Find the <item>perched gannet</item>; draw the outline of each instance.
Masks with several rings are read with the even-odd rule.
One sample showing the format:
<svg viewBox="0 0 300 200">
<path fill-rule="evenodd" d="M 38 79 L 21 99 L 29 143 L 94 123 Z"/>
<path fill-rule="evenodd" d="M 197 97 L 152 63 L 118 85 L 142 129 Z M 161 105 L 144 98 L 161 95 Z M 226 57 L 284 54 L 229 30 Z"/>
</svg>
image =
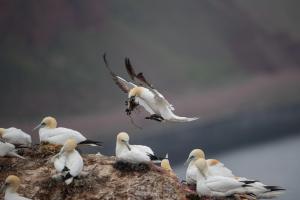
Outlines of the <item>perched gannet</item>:
<svg viewBox="0 0 300 200">
<path fill-rule="evenodd" d="M 130 145 L 129 142 L 129 136 L 128 134 L 124 132 L 120 132 L 117 136 L 116 145 L 116 157 L 118 161 L 122 161 L 130 163 L 146 163 L 152 160 L 156 161 L 160 159 L 154 155 L 154 153 L 151 148 L 141 145 Z"/>
<path fill-rule="evenodd" d="M 51 144 L 64 145 L 67 140 L 69 139 L 73 139 L 79 144 L 84 144 L 92 146 L 101 146 L 101 142 L 89 140 L 85 137 L 79 132 L 71 129 L 61 127 L 57 127 L 57 122 L 55 118 L 53 117 L 45 117 L 40 124 L 36 127 L 33 129 L 39 129 L 39 134 L 40 142 L 48 142 Z"/>
<path fill-rule="evenodd" d="M 59 171 L 59 176 L 62 176 L 64 181 L 68 186 L 73 180 L 73 178 L 79 176 L 83 168 L 83 160 L 81 156 L 76 149 L 75 149 L 77 145 L 77 141 L 73 139 L 68 139 L 63 146 L 58 154 L 53 157 L 52 160 L 54 163 L 55 168 L 58 173 Z"/>
<path fill-rule="evenodd" d="M 248 179 L 244 177 L 237 177 L 233 174 L 231 170 L 227 168 L 224 164 L 219 161 L 215 159 L 208 159 L 207 162 L 209 169 L 211 175 L 216 176 L 221 176 L 234 178 L 241 182 L 248 183 L 251 187 L 248 188 L 248 192 L 253 194 L 255 195 L 257 199 L 266 199 L 273 198 L 277 197 L 282 194 L 285 189 L 282 188 L 278 186 L 272 186 L 266 185 L 259 181 Z"/>
<path fill-rule="evenodd" d="M 12 127 L 11 128 L 3 129 L 5 128 L 0 128 L 0 138 L 4 139 L 7 142 L 16 145 L 20 145 L 28 147 L 30 147 L 32 142 L 31 137 L 30 135 L 24 132 L 20 129 L 19 129 Z"/>
<path fill-rule="evenodd" d="M 199 158 L 195 163 L 195 165 L 202 176 L 198 179 L 197 177 L 197 187 L 196 185 L 198 195 L 200 196 L 219 197 L 223 197 L 230 196 L 234 194 L 246 194 L 248 191 L 247 187 L 251 187 L 249 184 L 242 182 L 239 181 L 234 178 L 221 176 L 211 176 L 209 173 L 208 166 L 206 160 L 202 158 Z M 201 178 L 204 177 L 204 180 Z"/>
<path fill-rule="evenodd" d="M 226 167 L 223 163 L 218 160 L 214 159 L 207 159 L 206 162 L 207 162 L 209 174 L 212 176 L 222 176 L 227 177 L 234 178 L 241 182 L 248 183 L 251 187 L 247 188 L 249 193 L 256 195 L 256 198 L 261 199 L 271 198 L 278 197 L 284 190 L 284 189 L 278 186 L 272 186 L 266 185 L 258 181 L 256 181 L 242 177 L 238 177 L 233 174 L 231 170 Z M 200 149 L 194 149 L 190 154 L 186 163 L 189 163 L 186 174 L 186 180 L 188 184 L 195 184 L 196 182 L 196 176 L 201 177 L 201 175 L 196 168 L 195 164 L 196 160 L 200 158 L 205 159 L 205 155 L 203 151 Z"/>
<path fill-rule="evenodd" d="M 159 121 L 187 122 L 196 120 L 199 118 L 193 117 L 194 118 L 182 117 L 178 116 L 172 112 L 176 109 L 166 100 L 164 96 L 155 89 L 154 89 L 152 85 L 148 83 L 142 73 L 136 74 L 128 58 L 125 59 L 125 65 L 128 73 L 133 81 L 136 79 L 144 86 L 139 86 L 131 82 L 129 82 L 117 75 L 109 68 L 108 63 L 104 53 L 103 58 L 106 66 L 110 72 L 111 76 L 114 81 L 120 88 L 123 92 L 128 93 L 128 101 L 126 101 L 128 107 L 126 111 L 129 116 L 133 110 L 140 104 L 146 111 L 150 113 L 150 116 L 145 118 Z"/>
<path fill-rule="evenodd" d="M 14 145 L 6 142 L 0 141 L 0 157 L 8 156 L 22 158 L 20 159 L 25 159 L 25 158 L 17 154 L 16 150 Z"/>
<path fill-rule="evenodd" d="M 14 175 L 11 175 L 7 177 L 4 184 L 1 189 L 1 193 L 2 191 L 6 191 L 5 192 L 4 200 L 29 200 L 31 199 L 27 198 L 20 196 L 17 192 L 17 191 L 19 187 L 21 182 L 19 178 L 20 177 L 18 177 Z"/>
<path fill-rule="evenodd" d="M 202 175 L 199 172 L 199 171 L 195 165 L 196 160 L 201 159 L 199 158 L 205 159 L 205 155 L 203 151 L 200 149 L 195 149 L 191 151 L 186 162 L 187 165 L 188 163 L 188 167 L 186 173 L 186 182 L 191 185 L 192 185 L 196 184 L 197 178 L 197 176 L 199 180 L 200 179 Z M 204 177 L 201 178 L 204 179 Z"/>
</svg>

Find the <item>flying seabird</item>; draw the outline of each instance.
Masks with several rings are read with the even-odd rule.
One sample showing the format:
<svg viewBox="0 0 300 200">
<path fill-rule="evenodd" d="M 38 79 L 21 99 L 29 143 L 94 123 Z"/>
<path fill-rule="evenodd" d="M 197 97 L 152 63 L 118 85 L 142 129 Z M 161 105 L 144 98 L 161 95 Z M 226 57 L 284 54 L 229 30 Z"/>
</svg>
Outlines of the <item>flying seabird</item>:
<svg viewBox="0 0 300 200">
<path fill-rule="evenodd" d="M 0 140 L 0 157 L 8 156 L 13 157 L 17 157 L 22 159 L 26 159 L 24 157 L 17 154 L 16 150 L 14 145 L 7 142 L 3 141 Z"/>
<path fill-rule="evenodd" d="M 20 196 L 17 192 L 17 191 L 19 187 L 21 182 L 19 177 L 18 177 L 14 175 L 10 175 L 6 178 L 5 182 L 1 188 L 1 192 L 5 192 L 4 200 L 31 200 L 31 199 Z"/>
<path fill-rule="evenodd" d="M 153 150 L 149 147 L 141 145 L 130 145 L 129 142 L 129 136 L 128 134 L 124 132 L 120 132 L 117 136 L 116 145 L 116 157 L 118 161 L 121 161 L 135 164 L 142 163 L 147 163 L 151 161 L 158 161 L 161 159 L 157 157 L 154 154 Z"/>
<path fill-rule="evenodd" d="M 133 110 L 140 105 L 151 115 L 145 118 L 148 119 L 159 121 L 187 122 L 196 120 L 199 118 L 193 117 L 194 118 L 183 117 L 177 116 L 173 111 L 175 110 L 174 106 L 169 103 L 165 97 L 154 88 L 152 84 L 147 81 L 142 73 L 136 74 L 130 62 L 129 58 L 125 58 L 125 65 L 130 78 L 134 81 L 138 80 L 141 83 L 137 85 L 137 84 L 127 81 L 121 77 L 116 75 L 110 68 L 106 59 L 106 55 L 104 53 L 103 57 L 106 68 L 108 69 L 114 81 L 119 87 L 122 91 L 128 94 L 128 101 L 126 101 L 127 107 L 126 111 L 129 116 Z"/>
<path fill-rule="evenodd" d="M 12 128 L 3 129 L 5 128 L 0 128 L 0 138 L 1 138 L 5 141 L 12 144 L 17 145 L 28 147 L 30 147 L 32 142 L 31 137 L 30 135 L 24 132 L 20 129 L 14 128 L 16 127 L 10 127 Z"/>
<path fill-rule="evenodd" d="M 72 182 L 75 177 L 79 176 L 83 168 L 83 160 L 81 156 L 76 149 L 75 149 L 77 145 L 77 141 L 73 139 L 68 139 L 63 146 L 58 154 L 53 157 L 52 160 L 54 163 L 55 168 L 58 173 L 59 173 L 58 176 L 62 177 L 66 184 L 68 185 Z"/>
<path fill-rule="evenodd" d="M 33 129 L 39 129 L 39 134 L 40 142 L 47 142 L 51 144 L 62 145 L 64 145 L 67 140 L 69 139 L 73 139 L 79 144 L 83 144 L 93 146 L 101 146 L 101 142 L 90 140 L 85 137 L 79 132 L 75 130 L 70 129 L 61 127 L 57 127 L 57 122 L 55 118 L 53 117 L 45 117 L 40 124 L 36 127 Z"/>
</svg>

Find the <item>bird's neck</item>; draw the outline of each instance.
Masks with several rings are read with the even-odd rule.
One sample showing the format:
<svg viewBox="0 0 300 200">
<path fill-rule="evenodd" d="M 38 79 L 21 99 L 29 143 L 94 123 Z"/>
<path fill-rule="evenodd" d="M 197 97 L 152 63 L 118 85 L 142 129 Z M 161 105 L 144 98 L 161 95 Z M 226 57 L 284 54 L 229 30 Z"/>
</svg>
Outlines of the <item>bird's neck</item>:
<svg viewBox="0 0 300 200">
<path fill-rule="evenodd" d="M 8 187 L 5 192 L 5 194 L 15 194 L 17 190 L 17 189 L 12 187 Z"/>
<path fill-rule="evenodd" d="M 125 151 L 129 151 L 127 147 L 126 146 L 126 145 L 118 143 L 117 142 L 116 149 L 116 154 L 119 155 L 120 153 Z"/>
</svg>

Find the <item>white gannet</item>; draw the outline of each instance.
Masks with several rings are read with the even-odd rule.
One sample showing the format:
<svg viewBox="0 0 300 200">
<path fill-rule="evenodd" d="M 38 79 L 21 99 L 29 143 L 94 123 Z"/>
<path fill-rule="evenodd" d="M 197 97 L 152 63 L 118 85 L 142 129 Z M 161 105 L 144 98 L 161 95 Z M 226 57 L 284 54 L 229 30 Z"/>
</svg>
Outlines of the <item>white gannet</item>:
<svg viewBox="0 0 300 200">
<path fill-rule="evenodd" d="M 193 185 L 196 184 L 197 178 L 197 176 L 199 180 L 200 179 L 202 175 L 199 172 L 199 171 L 195 165 L 196 160 L 200 159 L 201 158 L 205 159 L 205 155 L 203 151 L 200 149 L 195 149 L 191 151 L 188 157 L 188 158 L 185 163 L 189 165 L 188 166 L 186 172 L 186 181 L 189 185 Z M 202 177 L 202 180 L 204 180 L 204 177 Z"/>
<path fill-rule="evenodd" d="M 0 157 L 8 156 L 22 158 L 20 159 L 25 159 L 24 157 L 17 154 L 16 150 L 14 145 L 3 141 L 0 141 Z"/>
<path fill-rule="evenodd" d="M 79 132 L 75 130 L 70 129 L 61 127 L 57 127 L 57 122 L 55 118 L 53 117 L 45 117 L 40 124 L 36 127 L 33 129 L 39 129 L 39 134 L 40 142 L 49 142 L 50 144 L 63 145 L 69 139 L 73 139 L 79 144 L 84 144 L 92 146 L 101 146 L 101 142 L 89 140 L 85 137 Z"/>
<path fill-rule="evenodd" d="M 277 197 L 281 194 L 283 193 L 284 189 L 278 186 L 272 186 L 266 185 L 258 181 L 256 181 L 242 177 L 238 177 L 233 174 L 231 170 L 226 167 L 223 163 L 218 160 L 214 159 L 207 159 L 206 162 L 207 162 L 209 174 L 213 176 L 221 176 L 234 178 L 251 186 L 247 188 L 249 192 L 253 194 L 259 199 L 273 198 Z M 186 162 L 189 163 L 186 174 L 186 180 L 188 184 L 195 184 L 196 180 L 196 176 L 201 177 L 196 169 L 195 165 L 195 161 L 200 158 L 201 158 L 205 159 L 205 155 L 204 152 L 200 149 L 194 149 L 190 154 Z"/>
<path fill-rule="evenodd" d="M 195 117 L 192 118 L 184 117 L 177 116 L 173 111 L 175 110 L 173 105 L 170 104 L 161 93 L 160 93 L 150 84 L 146 80 L 142 73 L 136 74 L 128 58 L 125 58 L 125 65 L 128 73 L 133 81 L 136 79 L 143 85 L 139 86 L 131 82 L 129 82 L 117 75 L 109 68 L 108 63 L 104 53 L 103 57 L 105 65 L 110 72 L 111 76 L 114 81 L 119 87 L 123 92 L 128 93 L 128 101 L 126 101 L 128 107 L 127 107 L 126 111 L 129 116 L 133 110 L 140 104 L 146 111 L 150 113 L 150 116 L 145 118 L 148 119 L 159 121 L 187 122 L 199 119 Z"/>
<path fill-rule="evenodd" d="M 117 136 L 116 145 L 116 157 L 118 161 L 122 161 L 130 163 L 146 163 L 152 160 L 156 161 L 160 159 L 154 155 L 154 153 L 151 148 L 141 145 L 130 145 L 129 142 L 129 136 L 128 134 L 124 132 L 120 132 Z"/>
<path fill-rule="evenodd" d="M 31 136 L 28 134 L 24 132 L 20 129 L 14 128 L 16 127 L 10 127 L 12 128 L 3 129 L 5 128 L 0 128 L 0 138 L 4 139 L 7 142 L 15 145 L 19 145 L 27 147 L 30 147 L 32 143 Z"/>
<path fill-rule="evenodd" d="M 81 156 L 75 148 L 76 148 L 77 144 L 76 140 L 72 139 L 68 139 L 63 146 L 58 154 L 53 157 L 52 160 L 54 164 L 56 170 L 63 179 L 68 186 L 73 180 L 73 178 L 79 176 L 83 168 L 83 160 Z"/>
<path fill-rule="evenodd" d="M 19 178 L 20 177 L 18 177 L 14 175 L 11 175 L 7 177 L 4 184 L 3 185 L 1 189 L 1 192 L 5 191 L 5 193 L 4 200 L 29 200 L 31 199 L 27 198 L 20 196 L 17 192 L 17 191 L 19 187 L 21 182 Z"/>
<path fill-rule="evenodd" d="M 199 171 L 201 175 L 202 175 L 199 180 L 197 177 L 197 182 L 196 184 L 197 192 L 199 196 L 217 197 L 223 197 L 230 196 L 236 194 L 246 194 L 248 191 L 247 187 L 251 187 L 249 184 L 242 182 L 239 181 L 234 178 L 230 177 L 218 176 L 211 176 L 209 173 L 208 166 L 206 160 L 202 158 L 199 158 L 195 163 L 195 165 Z M 204 180 L 201 178 L 204 177 Z"/>
<path fill-rule="evenodd" d="M 268 199 L 277 197 L 283 193 L 285 189 L 282 188 L 278 186 L 272 186 L 266 185 L 263 183 L 259 181 L 253 180 L 243 177 L 238 177 L 233 174 L 231 170 L 227 168 L 224 164 L 219 161 L 215 159 L 210 159 L 206 160 L 208 165 L 210 174 L 214 176 L 221 176 L 234 178 L 241 182 L 248 183 L 251 187 L 248 188 L 248 192 L 251 193 L 255 195 L 257 199 Z"/>
</svg>

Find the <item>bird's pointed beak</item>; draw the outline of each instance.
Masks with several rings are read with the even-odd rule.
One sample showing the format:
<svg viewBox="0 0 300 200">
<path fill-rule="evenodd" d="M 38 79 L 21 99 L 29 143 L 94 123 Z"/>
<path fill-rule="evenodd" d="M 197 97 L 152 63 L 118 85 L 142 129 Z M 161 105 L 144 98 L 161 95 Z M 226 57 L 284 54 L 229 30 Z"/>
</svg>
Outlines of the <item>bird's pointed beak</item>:
<svg viewBox="0 0 300 200">
<path fill-rule="evenodd" d="M 131 151 L 131 148 L 128 142 L 125 143 L 125 144 L 129 151 Z"/>
<path fill-rule="evenodd" d="M 42 127 L 44 125 L 42 123 L 40 124 L 34 128 L 33 127 L 33 131 L 38 129 Z"/>
<path fill-rule="evenodd" d="M 185 166 L 189 164 L 191 160 L 190 156 L 185 162 L 184 164 Z"/>
<path fill-rule="evenodd" d="M 6 184 L 3 184 L 0 189 L 0 193 L 2 193 L 6 190 L 7 186 Z"/>
</svg>

